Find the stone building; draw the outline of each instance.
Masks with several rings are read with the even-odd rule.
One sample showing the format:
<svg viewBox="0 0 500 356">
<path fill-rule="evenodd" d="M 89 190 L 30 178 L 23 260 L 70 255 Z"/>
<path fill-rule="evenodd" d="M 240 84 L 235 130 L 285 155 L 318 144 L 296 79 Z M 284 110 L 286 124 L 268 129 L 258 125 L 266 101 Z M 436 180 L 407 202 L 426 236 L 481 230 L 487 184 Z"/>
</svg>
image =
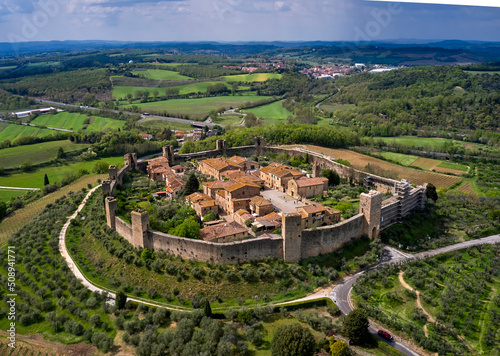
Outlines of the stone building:
<svg viewBox="0 0 500 356">
<path fill-rule="evenodd" d="M 255 196 L 250 199 L 249 205 L 250 211 L 250 212 L 255 215 L 260 217 L 268 214 L 272 212 L 273 210 L 273 206 L 271 202 L 265 199 L 260 196 Z"/>
<path fill-rule="evenodd" d="M 220 242 L 229 242 L 241 240 L 249 236 L 248 229 L 244 227 L 233 221 L 229 223 L 226 222 L 206 227 L 200 230 L 200 237 L 205 241 L 222 243 Z"/>
<path fill-rule="evenodd" d="M 244 172 L 251 170 L 259 169 L 258 163 L 253 161 L 249 161 L 242 157 L 237 156 L 233 156 L 229 158 L 220 157 L 218 158 L 212 158 L 204 160 L 200 162 L 198 168 L 200 172 L 204 174 L 212 177 L 218 180 L 223 179 L 222 174 L 227 171 L 238 171 L 240 170 Z"/>
<path fill-rule="evenodd" d="M 317 227 L 326 225 L 333 224 L 340 222 L 341 218 L 341 212 L 335 209 L 328 207 L 323 206 L 322 204 L 317 203 L 314 203 L 296 208 L 295 212 L 301 215 L 302 219 L 301 226 L 302 229 L 306 229 L 310 228 L 314 226 Z"/>
<path fill-rule="evenodd" d="M 186 203 L 193 208 L 198 216 L 202 217 L 212 212 L 218 215 L 218 207 L 214 199 L 207 195 L 202 193 L 196 192 L 186 197 Z"/>
<path fill-rule="evenodd" d="M 311 178 L 303 177 L 297 180 L 289 180 L 286 193 L 291 196 L 298 199 L 301 198 L 307 198 L 319 195 L 323 195 L 324 192 L 328 190 L 328 179 L 324 177 L 319 177 Z"/>
<path fill-rule="evenodd" d="M 260 195 L 260 186 L 250 183 L 232 182 L 234 183 L 229 185 L 222 189 L 217 191 L 215 195 L 215 200 L 218 206 L 225 212 L 230 215 L 234 214 L 238 209 L 248 210 L 249 208 L 250 198 Z"/>
<path fill-rule="evenodd" d="M 291 167 L 281 164 L 276 163 L 272 163 L 267 166 L 260 169 L 260 177 L 268 188 L 276 190 L 284 193 L 287 189 L 289 181 L 301 178 L 305 176 L 303 173 Z"/>
</svg>

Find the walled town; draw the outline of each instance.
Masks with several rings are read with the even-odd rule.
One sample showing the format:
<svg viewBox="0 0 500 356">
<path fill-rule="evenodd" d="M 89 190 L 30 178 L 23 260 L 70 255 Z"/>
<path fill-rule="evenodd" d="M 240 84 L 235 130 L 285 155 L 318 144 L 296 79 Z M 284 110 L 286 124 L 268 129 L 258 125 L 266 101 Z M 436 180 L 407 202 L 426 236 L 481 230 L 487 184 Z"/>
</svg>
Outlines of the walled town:
<svg viewBox="0 0 500 356">
<path fill-rule="evenodd" d="M 267 147 L 261 138 L 257 138 L 254 146 L 227 148 L 225 141 L 219 141 L 216 150 L 189 155 L 175 155 L 171 146 L 163 147 L 163 156 L 148 161 L 138 162 L 135 154 L 125 154 L 125 167 L 118 172 L 115 166 L 110 167 L 110 180 L 103 182 L 103 193 L 110 196 L 106 199 L 106 210 L 108 226 L 117 231 L 135 246 L 167 251 L 188 258 L 226 262 L 256 260 L 268 257 L 281 258 L 288 262 L 297 262 L 303 258 L 316 256 L 334 251 L 351 240 L 365 236 L 376 238 L 381 230 L 401 221 L 414 210 L 424 208 L 426 185 L 413 187 L 404 180 L 400 182 L 352 170 L 337 163 L 331 158 L 307 153 L 313 167 L 312 175 L 289 166 L 273 162 L 262 168 L 259 163 L 231 153 L 243 152 L 260 155 L 277 150 L 292 155 L 304 155 L 304 151 Z M 220 218 L 214 221 L 206 222 L 200 232 L 200 239 L 190 239 L 172 235 L 150 229 L 149 213 L 139 209 L 131 212 L 131 225 L 117 216 L 117 201 L 113 197 L 116 185 L 122 185 L 125 174 L 132 170 L 142 171 L 152 181 L 165 185 L 165 191 L 156 192 L 155 196 L 176 199 L 180 190 L 184 187 L 185 168 L 175 163 L 190 161 L 197 157 L 196 170 L 212 180 L 202 182 L 203 192 L 197 191 L 186 197 L 185 201 L 201 218 L 211 213 Z M 340 211 L 313 201 L 309 198 L 328 193 L 328 179 L 320 176 L 321 169 L 332 168 L 346 179 L 348 175 L 370 188 L 369 193 L 361 193 L 359 213 L 348 219 L 342 219 Z M 383 201 L 383 193 L 392 192 L 392 196 Z"/>
</svg>

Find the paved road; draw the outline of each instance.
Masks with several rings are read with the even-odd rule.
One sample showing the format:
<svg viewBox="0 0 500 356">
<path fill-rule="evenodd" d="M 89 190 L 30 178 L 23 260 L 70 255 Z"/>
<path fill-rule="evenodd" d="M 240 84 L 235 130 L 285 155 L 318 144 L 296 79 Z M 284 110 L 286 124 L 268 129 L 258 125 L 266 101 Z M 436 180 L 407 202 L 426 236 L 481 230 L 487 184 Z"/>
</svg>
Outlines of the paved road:
<svg viewBox="0 0 500 356">
<path fill-rule="evenodd" d="M 31 190 L 33 191 L 40 190 L 40 188 L 33 188 L 17 187 L 12 187 L 4 186 L 0 186 L 0 189 L 18 190 Z"/>
<path fill-rule="evenodd" d="M 384 264 L 400 262 L 411 259 L 420 259 L 429 256 L 433 256 L 473 246 L 485 244 L 493 244 L 500 243 L 500 235 L 493 235 L 481 239 L 469 241 L 441 248 L 413 255 L 404 253 L 393 248 L 387 247 L 384 248 L 384 253 L 379 263 L 355 274 L 345 279 L 334 287 L 330 293 L 330 297 L 337 305 L 343 314 L 349 314 L 354 308 L 350 298 L 353 286 L 359 277 L 367 272 L 375 269 Z M 390 345 L 407 355 L 419 355 L 406 346 L 397 342 L 390 343 Z M 370 332 L 378 337 L 376 330 L 372 328 Z M 387 341 L 379 337 L 383 341 Z"/>
<path fill-rule="evenodd" d="M 152 118 L 160 120 L 175 122 L 183 123 L 201 127 L 206 126 L 211 127 L 215 124 L 204 122 L 187 120 L 179 118 L 161 116 L 151 115 L 145 116 L 141 115 L 142 119 L 148 118 Z M 56 105 L 65 107 L 80 108 L 82 107 L 78 105 L 69 104 L 40 99 L 34 99 L 35 101 L 51 105 Z M 82 109 L 99 111 L 103 110 L 109 112 L 117 113 L 121 112 L 128 115 L 137 115 L 138 113 L 131 112 L 119 110 L 107 109 L 98 108 L 86 106 Z"/>
</svg>

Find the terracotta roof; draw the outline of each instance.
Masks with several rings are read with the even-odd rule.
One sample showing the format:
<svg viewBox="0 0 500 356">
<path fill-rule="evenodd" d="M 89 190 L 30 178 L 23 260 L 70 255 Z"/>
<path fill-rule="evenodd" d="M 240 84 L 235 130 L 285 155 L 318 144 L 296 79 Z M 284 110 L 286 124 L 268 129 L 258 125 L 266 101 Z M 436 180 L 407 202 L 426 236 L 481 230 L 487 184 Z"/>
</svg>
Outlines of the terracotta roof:
<svg viewBox="0 0 500 356">
<path fill-rule="evenodd" d="M 169 163 L 167 158 L 163 157 L 160 157 L 147 161 L 148 162 L 148 166 L 152 166 L 167 165 L 167 167 Z"/>
<path fill-rule="evenodd" d="M 310 214 L 317 213 L 327 210 L 325 208 L 322 204 L 317 203 L 313 203 L 313 204 L 308 205 L 298 208 L 301 209 L 305 209 L 303 210 Z"/>
<path fill-rule="evenodd" d="M 239 210 L 235 212 L 235 214 L 240 216 L 245 214 L 249 214 L 249 212 L 243 209 L 239 209 Z"/>
<path fill-rule="evenodd" d="M 202 207 L 208 207 L 215 206 L 216 204 L 214 200 L 212 199 L 210 200 L 206 200 L 200 201 L 196 204 L 198 204 Z"/>
<path fill-rule="evenodd" d="M 174 165 L 176 166 L 170 167 L 175 170 L 182 169 L 182 166 L 178 165 Z"/>
<path fill-rule="evenodd" d="M 252 175 L 246 174 L 245 175 L 235 179 L 238 182 L 247 183 L 251 183 L 259 185 L 259 184 L 263 183 L 263 180 L 259 178 Z"/>
<path fill-rule="evenodd" d="M 252 203 L 253 203 L 257 206 L 265 206 L 272 205 L 272 203 L 265 199 L 260 196 L 255 196 L 250 199 Z"/>
<path fill-rule="evenodd" d="M 265 167 L 260 168 L 260 171 L 265 173 L 267 174 L 273 169 L 280 165 L 280 164 L 273 162 L 272 163 Z"/>
<path fill-rule="evenodd" d="M 328 182 L 328 179 L 324 177 L 320 177 L 310 178 L 304 177 L 295 181 L 298 187 L 307 187 L 312 186 L 323 185 Z"/>
<path fill-rule="evenodd" d="M 270 221 L 279 221 L 281 224 L 282 218 L 283 217 L 279 214 L 275 212 L 272 212 L 262 217 L 263 218 Z"/>
<path fill-rule="evenodd" d="M 169 179 L 167 186 L 173 190 L 174 191 L 175 191 L 184 187 L 185 183 L 182 180 L 178 179 L 171 179 L 170 181 Z"/>
<path fill-rule="evenodd" d="M 228 223 L 223 223 L 211 226 L 208 226 L 200 230 L 200 237 L 206 241 L 210 241 L 234 235 L 248 232 L 248 230 L 234 221 Z"/>
<path fill-rule="evenodd" d="M 234 183 L 224 188 L 229 192 L 232 192 L 242 188 L 248 187 L 259 188 L 261 187 L 256 184 L 247 182 L 232 182 Z"/>
<path fill-rule="evenodd" d="M 189 202 L 194 203 L 205 200 L 213 200 L 211 197 L 205 194 L 198 192 L 196 192 L 186 197 L 186 200 L 191 201 Z"/>
<path fill-rule="evenodd" d="M 227 161 L 228 163 L 238 165 L 238 166 L 242 164 L 242 163 L 246 161 L 246 159 L 242 157 L 238 156 L 234 156 L 227 159 Z"/>
<path fill-rule="evenodd" d="M 246 176 L 246 173 L 241 171 L 242 170 L 229 170 L 222 173 L 221 172 L 221 176 L 226 177 L 230 179 L 234 179 Z"/>
<path fill-rule="evenodd" d="M 201 161 L 205 164 L 209 166 L 218 171 L 219 171 L 229 166 L 228 162 L 225 159 L 221 158 L 211 158 L 213 159 L 208 159 Z"/>
</svg>

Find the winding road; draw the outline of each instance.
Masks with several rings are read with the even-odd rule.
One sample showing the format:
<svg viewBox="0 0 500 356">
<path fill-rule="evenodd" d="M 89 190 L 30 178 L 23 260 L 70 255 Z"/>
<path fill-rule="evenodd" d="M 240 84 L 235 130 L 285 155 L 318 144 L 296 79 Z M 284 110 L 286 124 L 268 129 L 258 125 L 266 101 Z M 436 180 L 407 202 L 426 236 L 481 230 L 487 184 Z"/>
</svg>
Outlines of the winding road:
<svg viewBox="0 0 500 356">
<path fill-rule="evenodd" d="M 348 314 L 355 309 L 350 298 L 353 286 L 359 277 L 365 273 L 375 269 L 385 264 L 396 263 L 413 259 L 420 259 L 429 256 L 433 256 L 477 245 L 500 243 L 500 235 L 494 235 L 480 239 L 468 241 L 445 247 L 413 255 L 405 253 L 391 247 L 385 246 L 380 261 L 366 269 L 346 278 L 335 285 L 328 296 L 338 307 L 343 314 Z M 61 230 L 59 237 L 59 250 L 69 268 L 78 280 L 87 288 L 92 291 L 105 292 L 110 298 L 115 299 L 115 294 L 108 290 L 102 288 L 87 279 L 73 260 L 66 247 L 66 232 L 71 222 L 84 207 L 91 196 L 101 185 L 98 185 L 90 190 L 75 212 L 69 217 Z M 420 354 L 413 350 L 406 343 L 397 341 L 389 342 L 378 335 L 375 327 L 370 326 L 369 332 L 406 355 L 413 356 L 417 356 Z M 323 291 L 307 297 L 280 304 L 283 305 L 292 302 L 315 299 L 327 296 L 326 292 Z M 144 300 L 131 297 L 128 297 L 129 300 L 157 307 L 166 307 L 165 305 L 154 303 Z M 179 308 L 171 305 L 167 308 L 188 311 L 188 308 Z"/>
<path fill-rule="evenodd" d="M 367 272 L 375 269 L 385 264 L 401 262 L 407 260 L 424 258 L 429 256 L 433 256 L 478 245 L 500 243 L 500 235 L 493 235 L 480 239 L 468 241 L 445 247 L 436 249 L 413 255 L 407 254 L 393 248 L 386 246 L 380 261 L 376 264 L 349 277 L 334 286 L 330 293 L 330 297 L 339 308 L 343 314 L 349 314 L 354 308 L 351 299 L 351 294 L 353 286 L 359 277 Z M 407 355 L 413 356 L 418 354 L 407 345 L 400 342 L 388 342 L 384 339 L 379 337 L 376 330 L 372 327 L 368 330 L 380 339 L 388 343 L 393 347 Z"/>
</svg>

